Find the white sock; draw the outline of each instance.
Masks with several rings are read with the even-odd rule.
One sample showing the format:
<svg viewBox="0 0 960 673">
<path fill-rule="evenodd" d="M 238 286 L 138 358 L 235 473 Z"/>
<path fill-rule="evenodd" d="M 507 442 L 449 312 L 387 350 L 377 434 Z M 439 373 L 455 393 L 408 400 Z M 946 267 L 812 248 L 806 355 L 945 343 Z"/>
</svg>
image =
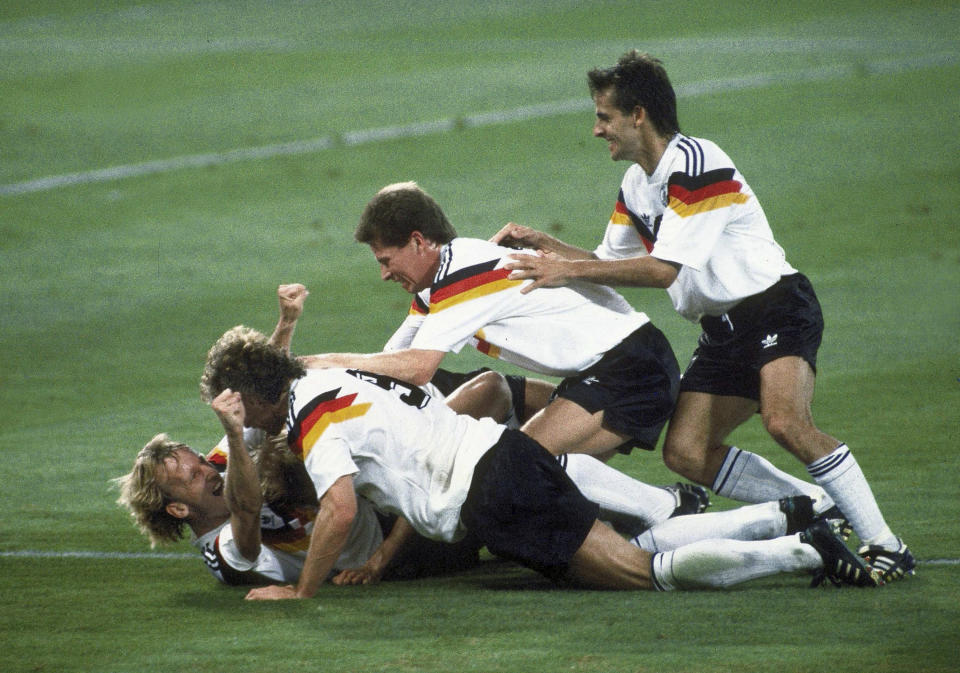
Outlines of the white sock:
<svg viewBox="0 0 960 673">
<path fill-rule="evenodd" d="M 632 478 L 589 455 L 583 454 L 564 454 L 558 458 L 561 464 L 577 487 L 587 498 L 601 507 L 601 519 L 611 513 L 637 521 L 637 528 L 647 528 L 669 518 L 676 507 L 676 498 L 672 493 L 662 488 L 650 485 Z"/>
<path fill-rule="evenodd" d="M 652 574 L 655 588 L 662 591 L 729 587 L 743 582 L 779 573 L 820 569 L 824 564 L 818 552 L 812 546 L 799 542 L 799 534 L 769 540 L 759 541 L 743 541 L 716 539 L 693 543 L 672 551 L 656 553 L 652 561 Z"/>
<path fill-rule="evenodd" d="M 712 486 L 712 490 L 719 495 L 743 502 L 759 503 L 777 500 L 781 498 L 796 495 L 807 495 L 815 500 L 817 512 L 822 511 L 832 506 L 825 490 L 816 485 L 797 478 L 777 468 L 762 456 L 731 446 Z"/>
<path fill-rule="evenodd" d="M 887 525 L 861 469 L 846 444 L 840 444 L 833 452 L 815 461 L 807 466 L 808 472 L 826 491 L 848 519 L 863 544 L 880 546 L 893 549 L 898 548 L 899 542 Z"/>
<path fill-rule="evenodd" d="M 780 509 L 778 501 L 745 506 L 732 510 L 679 516 L 657 524 L 632 539 L 631 543 L 646 551 L 657 552 L 673 550 L 688 544 L 706 539 L 765 540 L 785 535 L 787 526 L 786 516 Z"/>
</svg>

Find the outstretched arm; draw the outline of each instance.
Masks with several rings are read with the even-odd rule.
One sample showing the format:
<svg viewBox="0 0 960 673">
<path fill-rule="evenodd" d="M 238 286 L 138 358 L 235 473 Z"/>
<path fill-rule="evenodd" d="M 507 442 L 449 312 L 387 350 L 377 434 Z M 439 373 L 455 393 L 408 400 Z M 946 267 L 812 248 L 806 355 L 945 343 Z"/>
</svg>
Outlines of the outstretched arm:
<svg viewBox="0 0 960 673">
<path fill-rule="evenodd" d="M 219 418 L 225 430 L 228 442 L 228 467 L 224 489 L 224 494 L 230 514 L 230 522 L 237 548 L 244 558 L 252 562 L 258 558 L 261 544 L 260 521 L 262 498 L 257 470 L 246 448 L 243 437 L 244 421 L 244 409 L 240 393 L 226 389 L 212 401 L 211 406 Z"/>
<path fill-rule="evenodd" d="M 558 287 L 577 280 L 612 286 L 668 288 L 674 281 L 679 271 L 679 265 L 648 256 L 611 260 L 589 259 L 567 259 L 551 253 L 537 255 L 521 254 L 511 255 L 509 263 L 504 267 L 511 270 L 510 279 L 534 279 L 532 283 L 520 290 L 525 294 L 539 287 Z"/>
<path fill-rule="evenodd" d="M 277 292 L 280 312 L 278 322 L 273 333 L 270 338 L 270 343 L 289 352 L 293 335 L 298 319 L 302 314 L 304 303 L 309 292 L 304 285 L 296 283 L 292 284 L 279 285 Z"/>
<path fill-rule="evenodd" d="M 344 353 L 329 353 L 300 357 L 301 361 L 306 368 L 354 368 L 385 375 L 420 386 L 430 381 L 443 359 L 445 352 L 441 351 L 418 349 L 402 349 L 396 351 L 368 354 Z"/>
</svg>

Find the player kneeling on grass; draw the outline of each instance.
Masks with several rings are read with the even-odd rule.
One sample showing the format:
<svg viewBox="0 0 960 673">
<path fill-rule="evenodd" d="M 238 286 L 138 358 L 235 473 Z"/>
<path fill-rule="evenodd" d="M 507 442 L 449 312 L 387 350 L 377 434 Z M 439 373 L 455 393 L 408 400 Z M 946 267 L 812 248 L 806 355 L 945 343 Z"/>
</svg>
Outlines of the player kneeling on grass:
<svg viewBox="0 0 960 673">
<path fill-rule="evenodd" d="M 357 493 L 381 510 L 403 516 L 418 533 L 430 539 L 454 542 L 470 532 L 494 554 L 521 563 L 558 582 L 605 589 L 685 589 L 722 587 L 777 573 L 819 569 L 835 581 L 861 585 L 877 585 L 877 575 L 864 561 L 850 552 L 828 524 L 820 520 L 801 533 L 765 541 L 709 540 L 654 554 L 641 549 L 598 520 L 598 506 L 584 498 L 551 454 L 525 434 L 486 420 L 459 415 L 418 388 L 389 377 L 345 369 L 307 370 L 288 353 L 271 345 L 262 333 L 240 326 L 227 331 L 210 350 L 200 386 L 206 401 L 242 405 L 243 424 L 277 434 L 286 427 L 289 447 L 302 458 L 322 502 L 304 566 L 296 586 L 271 586 L 249 592 L 252 599 L 313 597 L 344 548 L 357 513 Z"/>
</svg>

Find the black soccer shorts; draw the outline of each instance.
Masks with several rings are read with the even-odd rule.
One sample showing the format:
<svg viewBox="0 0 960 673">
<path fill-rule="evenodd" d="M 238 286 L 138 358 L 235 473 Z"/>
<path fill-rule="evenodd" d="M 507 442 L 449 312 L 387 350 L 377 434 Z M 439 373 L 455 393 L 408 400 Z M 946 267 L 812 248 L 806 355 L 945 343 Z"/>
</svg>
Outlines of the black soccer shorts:
<svg viewBox="0 0 960 673">
<path fill-rule="evenodd" d="M 759 371 L 765 364 L 786 356 L 798 356 L 806 360 L 815 371 L 817 354 L 822 338 L 824 323 L 820 305 L 809 279 L 799 273 L 786 276 L 762 293 L 746 298 L 725 314 L 718 317 L 706 317 L 701 320 L 702 332 L 696 349 L 680 383 L 680 391 L 701 392 L 717 395 L 743 397 L 759 401 L 760 383 Z"/>
<path fill-rule="evenodd" d="M 582 495 L 554 456 L 534 440 L 520 431 L 507 429 L 497 443 L 478 462 L 467 498 L 461 509 L 461 518 L 469 533 L 484 543 L 492 554 L 520 563 L 556 581 L 562 579 L 574 554 L 582 545 L 599 514 L 599 507 Z"/>
</svg>

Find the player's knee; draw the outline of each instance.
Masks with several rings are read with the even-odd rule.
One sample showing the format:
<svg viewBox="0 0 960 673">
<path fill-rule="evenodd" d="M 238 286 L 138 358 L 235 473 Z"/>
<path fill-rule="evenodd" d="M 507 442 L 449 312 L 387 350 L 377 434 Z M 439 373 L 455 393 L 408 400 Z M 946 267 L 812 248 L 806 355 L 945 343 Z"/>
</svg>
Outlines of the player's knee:
<svg viewBox="0 0 960 673">
<path fill-rule="evenodd" d="M 671 471 L 691 479 L 697 479 L 705 462 L 706 448 L 690 442 L 685 442 L 668 434 L 662 449 L 664 463 Z"/>
<path fill-rule="evenodd" d="M 801 443 L 804 435 L 814 428 L 812 424 L 794 414 L 779 412 L 768 412 L 763 414 L 762 418 L 765 429 L 776 442 L 789 450 L 793 450 Z"/>
<path fill-rule="evenodd" d="M 493 371 L 487 371 L 479 374 L 464 385 L 464 394 L 469 395 L 470 399 L 482 401 L 485 411 L 483 415 L 492 417 L 499 422 L 503 422 L 510 414 L 512 402 L 512 394 L 505 377 L 500 373 Z"/>
<path fill-rule="evenodd" d="M 490 394 L 496 394 L 509 393 L 509 388 L 507 384 L 505 376 L 493 370 L 482 372 L 469 380 L 469 385 Z"/>
</svg>

